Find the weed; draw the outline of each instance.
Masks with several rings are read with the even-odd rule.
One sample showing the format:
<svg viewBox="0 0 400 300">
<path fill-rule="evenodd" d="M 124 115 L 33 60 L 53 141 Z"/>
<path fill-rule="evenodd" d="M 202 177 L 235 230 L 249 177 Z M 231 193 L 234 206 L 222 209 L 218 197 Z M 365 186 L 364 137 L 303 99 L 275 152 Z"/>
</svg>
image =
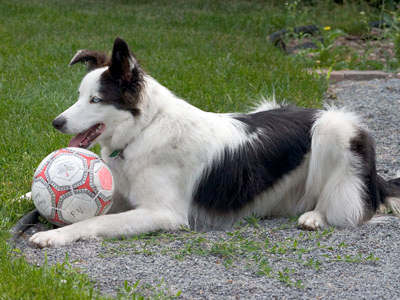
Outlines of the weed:
<svg viewBox="0 0 400 300">
<path fill-rule="evenodd" d="M 119 291 L 117 295 L 118 299 L 123 300 L 127 299 L 138 300 L 168 300 L 177 299 L 181 295 L 181 291 L 173 293 L 166 287 L 163 279 L 161 279 L 159 283 L 155 285 L 145 284 L 140 284 L 140 280 L 136 281 L 135 283 L 131 285 L 125 279 L 123 287 Z"/>
<path fill-rule="evenodd" d="M 253 216 L 248 216 L 244 218 L 249 224 L 255 228 L 259 228 L 260 227 L 259 222 L 260 222 L 260 218 L 256 216 L 252 215 Z"/>
<path fill-rule="evenodd" d="M 381 7 L 380 22 L 382 24 L 382 28 L 383 32 L 382 35 L 382 39 L 387 38 L 392 40 L 395 46 L 396 56 L 397 60 L 400 60 L 400 5 L 396 5 L 394 9 L 393 8 L 389 9 L 386 8 L 385 2 L 384 0 Z"/>
</svg>

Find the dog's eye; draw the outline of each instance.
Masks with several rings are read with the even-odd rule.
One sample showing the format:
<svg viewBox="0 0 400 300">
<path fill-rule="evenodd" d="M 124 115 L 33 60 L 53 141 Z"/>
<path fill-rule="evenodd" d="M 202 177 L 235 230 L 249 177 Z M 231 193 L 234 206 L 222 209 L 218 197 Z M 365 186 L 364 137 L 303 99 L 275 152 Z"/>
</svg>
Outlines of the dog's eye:
<svg viewBox="0 0 400 300">
<path fill-rule="evenodd" d="M 97 97 L 93 97 L 90 102 L 93 103 L 98 103 L 102 101 L 103 100 Z"/>
</svg>

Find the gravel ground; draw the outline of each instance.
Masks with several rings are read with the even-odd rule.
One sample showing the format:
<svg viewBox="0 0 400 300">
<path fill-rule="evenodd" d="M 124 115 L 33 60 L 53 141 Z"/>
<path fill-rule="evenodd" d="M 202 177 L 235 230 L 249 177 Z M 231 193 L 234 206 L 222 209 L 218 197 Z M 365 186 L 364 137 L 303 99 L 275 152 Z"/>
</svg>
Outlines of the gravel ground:
<svg viewBox="0 0 400 300">
<path fill-rule="evenodd" d="M 146 295 L 158 295 L 171 296 L 181 291 L 180 299 L 400 299 L 400 219 L 391 216 L 385 223 L 364 225 L 357 228 L 331 229 L 314 233 L 304 232 L 296 228 L 295 220 L 281 218 L 264 220 L 257 222 L 251 220 L 227 232 L 217 231 L 202 233 L 182 232 L 153 235 L 121 241 L 91 241 L 79 242 L 67 247 L 51 249 L 34 249 L 27 244 L 26 238 L 41 227 L 31 228 L 24 237 L 18 240 L 17 244 L 28 261 L 39 264 L 43 263 L 45 252 L 49 263 L 63 262 L 67 252 L 71 266 L 88 274 L 96 283 L 102 293 L 115 296 L 126 279 L 131 285 L 140 280 L 140 292 Z M 378 172 L 386 178 L 393 177 L 400 166 L 400 120 L 399 116 L 400 100 L 400 80 L 375 80 L 367 82 L 343 82 L 331 87 L 331 94 L 336 97 L 335 102 L 348 107 L 361 115 L 377 140 Z"/>
</svg>

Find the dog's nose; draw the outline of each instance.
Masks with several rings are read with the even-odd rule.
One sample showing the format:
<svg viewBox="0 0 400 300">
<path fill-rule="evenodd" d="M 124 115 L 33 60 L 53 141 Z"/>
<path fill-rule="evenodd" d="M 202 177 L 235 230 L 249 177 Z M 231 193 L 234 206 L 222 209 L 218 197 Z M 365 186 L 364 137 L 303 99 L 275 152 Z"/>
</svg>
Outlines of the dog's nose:
<svg viewBox="0 0 400 300">
<path fill-rule="evenodd" d="M 58 117 L 52 121 L 52 125 L 58 130 L 62 130 L 62 129 L 66 123 L 66 118 L 62 117 Z"/>
</svg>

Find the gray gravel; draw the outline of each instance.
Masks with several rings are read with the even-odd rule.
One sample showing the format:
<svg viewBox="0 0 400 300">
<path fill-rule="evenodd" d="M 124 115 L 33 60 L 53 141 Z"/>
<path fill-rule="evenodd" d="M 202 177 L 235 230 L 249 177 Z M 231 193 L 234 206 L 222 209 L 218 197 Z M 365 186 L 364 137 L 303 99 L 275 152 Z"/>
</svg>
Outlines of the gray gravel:
<svg viewBox="0 0 400 300">
<path fill-rule="evenodd" d="M 400 220 L 392 216 L 386 223 L 364 225 L 357 228 L 342 228 L 315 233 L 302 232 L 296 228 L 295 221 L 283 218 L 263 220 L 257 226 L 246 223 L 227 232 L 216 231 L 203 233 L 177 232 L 121 241 L 88 241 L 75 243 L 71 246 L 53 249 L 34 249 L 25 242 L 28 235 L 41 228 L 32 228 L 24 238 L 18 240 L 17 244 L 28 261 L 41 265 L 46 252 L 48 263 L 63 262 L 67 251 L 71 267 L 81 269 L 93 279 L 102 293 L 116 296 L 119 288 L 126 280 L 133 285 L 138 279 L 142 285 L 158 286 L 163 278 L 163 284 L 157 289 L 166 295 L 173 295 L 181 291 L 180 299 L 400 299 Z M 348 107 L 362 116 L 376 139 L 379 174 L 387 178 L 393 177 L 400 166 L 400 117 L 400 79 L 363 82 L 342 82 L 332 87 L 332 93 L 337 95 L 335 102 Z M 155 294 L 150 289 L 143 287 L 141 291 L 147 295 Z M 263 262 L 267 262 L 269 268 L 263 269 Z M 260 270 L 266 270 L 267 275 L 260 274 Z"/>
</svg>

